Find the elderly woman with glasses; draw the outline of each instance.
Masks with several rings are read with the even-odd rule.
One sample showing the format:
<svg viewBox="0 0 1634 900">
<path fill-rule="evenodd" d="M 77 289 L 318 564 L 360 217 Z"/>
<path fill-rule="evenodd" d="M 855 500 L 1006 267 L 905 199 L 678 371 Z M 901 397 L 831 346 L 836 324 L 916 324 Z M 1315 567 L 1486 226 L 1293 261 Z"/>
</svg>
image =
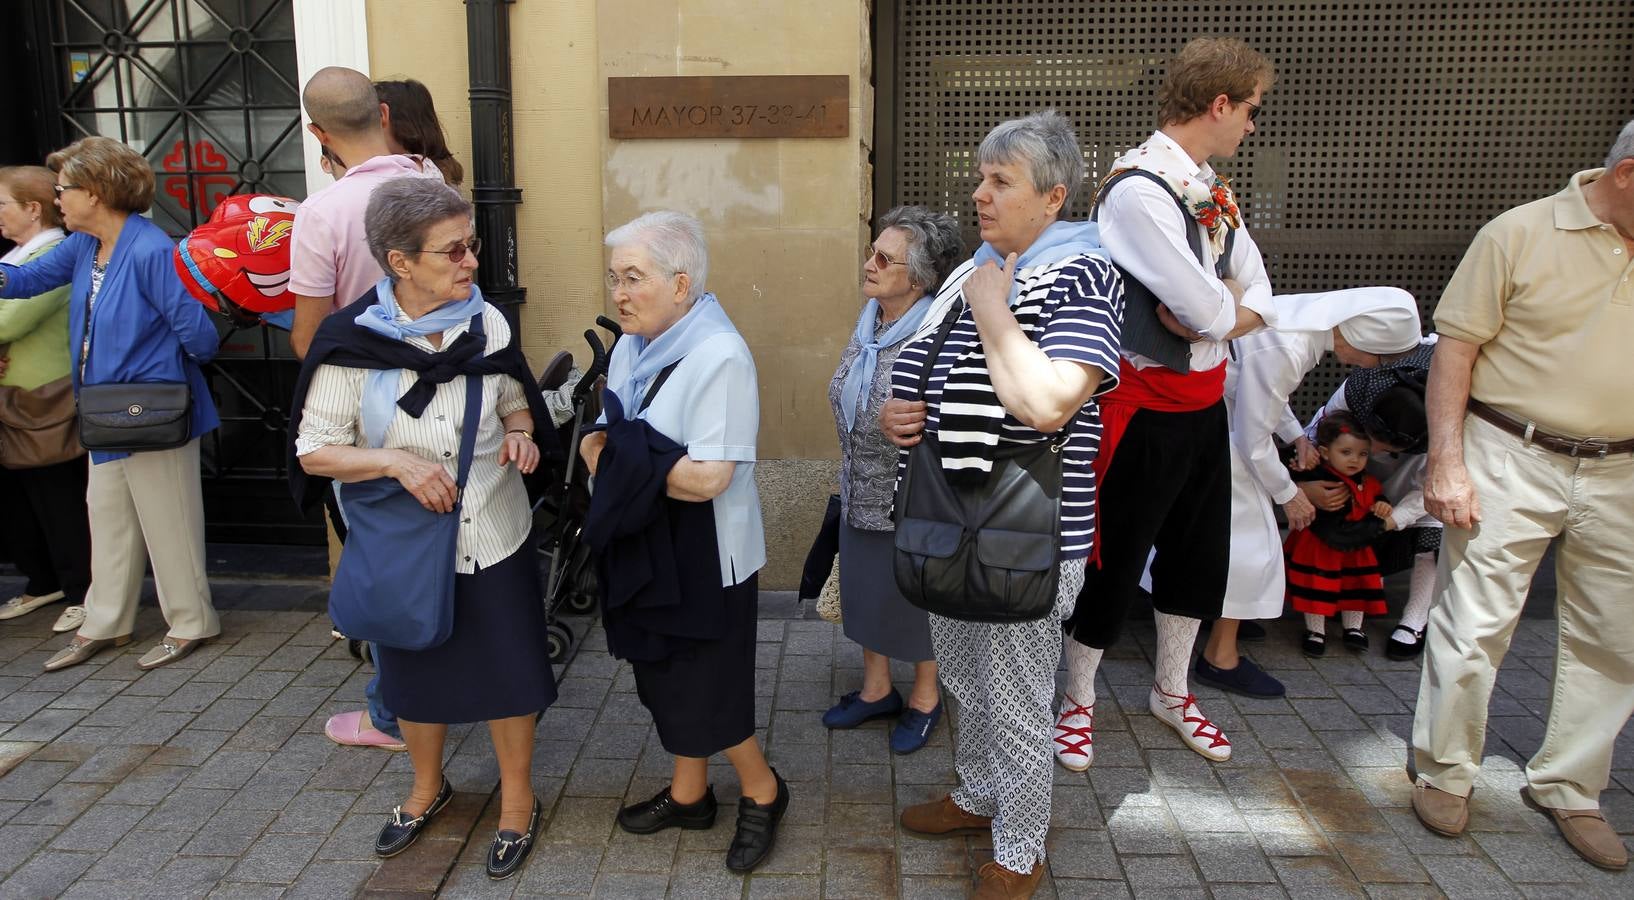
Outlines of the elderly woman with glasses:
<svg viewBox="0 0 1634 900">
<path fill-rule="evenodd" d="M 736 830 L 725 859 L 729 869 L 748 872 L 767 858 L 790 797 L 787 785 L 767 764 L 755 736 L 755 657 L 758 571 L 767 559 L 754 471 L 758 422 L 758 390 L 754 360 L 714 294 L 706 293 L 707 251 L 701 224 L 688 214 L 651 212 L 608 233 L 608 278 L 622 331 L 609 362 L 603 429 L 585 436 L 580 450 L 595 479 L 584 537 L 599 552 L 603 614 L 611 654 L 632 663 L 639 699 L 652 715 L 662 747 L 675 757 L 671 782 L 654 797 L 621 809 L 616 821 L 626 831 L 643 835 L 668 828 L 709 829 L 718 805 L 707 775 L 709 758 L 723 752 L 736 771 L 741 789 Z"/>
<path fill-rule="evenodd" d="M 963 255 L 957 223 L 950 215 L 911 205 L 888 210 L 878 221 L 878 234 L 863 262 L 863 290 L 867 299 L 828 390 L 841 447 L 839 550 L 842 623 L 846 636 L 863 647 L 863 683 L 824 714 L 823 723 L 831 729 L 853 728 L 875 718 L 898 717 L 889 739 L 893 752 L 905 754 L 923 748 L 942 713 L 926 612 L 911 605 L 897 588 L 893 575 L 894 527 L 891 519 L 899 452 L 880 431 L 878 415 L 890 394 L 890 373 L 899 353 L 924 322 L 935 291 Z M 890 659 L 914 663 L 914 686 L 906 702 L 890 681 Z"/>
<path fill-rule="evenodd" d="M 395 808 L 376 839 L 375 853 L 386 858 L 406 850 L 454 794 L 441 766 L 449 724 L 487 721 L 500 773 L 499 826 L 487 860 L 487 875 L 498 880 L 517 873 L 536 839 L 542 809 L 531 788 L 531 759 L 537 715 L 556 699 L 530 528 L 531 514 L 522 476 L 534 470 L 541 456 L 531 434 L 544 406 L 503 313 L 485 302 L 474 280 L 477 246 L 470 204 L 438 179 L 405 178 L 387 181 L 372 191 L 363 221 L 370 253 L 387 274 L 374 288 L 320 326 L 301 371 L 291 426 L 294 488 L 309 509 L 319 501 L 331 481 L 399 486 L 430 512 L 460 515 L 452 546 L 454 581 L 452 624 L 446 641 L 418 651 L 375 644 L 381 698 L 398 716 L 415 778 L 409 796 Z M 409 567 L 415 560 L 392 562 L 395 548 L 369 545 L 383 531 L 352 528 L 340 565 L 348 569 L 348 555 Z M 471 448 L 468 475 L 460 486 L 462 442 Z M 346 488 L 340 491 L 342 512 L 356 518 Z M 470 379 L 480 379 L 479 406 L 468 393 Z M 471 406 L 479 410 L 477 422 L 466 421 Z"/>
<path fill-rule="evenodd" d="M 989 133 L 977 150 L 980 179 L 973 196 L 983 244 L 968 265 L 955 272 L 927 320 L 935 333 L 913 340 L 902 351 L 892 372 L 894 395 L 881 412 L 882 431 L 907 454 L 927 436 L 934 437 L 948 483 L 981 483 L 1003 452 L 1050 442 L 1062 456 L 1057 589 L 1053 606 L 1039 619 L 1002 625 L 929 615 L 930 631 L 942 682 L 960 705 L 955 758 L 960 784 L 951 795 L 904 809 L 900 821 L 909 831 L 937 835 L 990 830 L 995 858 L 978 869 L 979 898 L 1030 897 L 1042 877 L 1046 835 L 1051 815 L 1053 697 L 1063 638 L 1062 623 L 1073 611 L 1095 529 L 1095 477 L 1091 467 L 1102 430 L 1095 396 L 1111 390 L 1118 381 L 1123 285 L 1101 249 L 1095 224 L 1061 220 L 1086 173 L 1080 144 L 1068 120 L 1052 111 L 1002 123 Z"/>
<path fill-rule="evenodd" d="M 87 137 L 47 157 L 47 165 L 56 175 L 56 204 L 71 235 L 45 254 L 19 265 L 0 265 L 0 298 L 30 298 L 69 284 L 68 349 L 76 397 L 88 386 L 128 383 L 187 384 L 191 398 L 189 440 L 180 447 L 138 453 L 93 451 L 86 495 L 91 535 L 91 581 L 84 620 L 71 642 L 44 663 L 50 672 L 83 663 L 103 649 L 130 643 L 145 570 L 150 559 L 168 633 L 137 661 L 141 669 L 159 668 L 184 657 L 222 630 L 206 578 L 198 438 L 220 424 L 201 365 L 215 356 L 219 337 L 206 309 L 188 294 L 172 263 L 174 244 L 164 230 L 142 215 L 152 206 L 156 179 L 143 155 L 108 137 Z"/>
</svg>

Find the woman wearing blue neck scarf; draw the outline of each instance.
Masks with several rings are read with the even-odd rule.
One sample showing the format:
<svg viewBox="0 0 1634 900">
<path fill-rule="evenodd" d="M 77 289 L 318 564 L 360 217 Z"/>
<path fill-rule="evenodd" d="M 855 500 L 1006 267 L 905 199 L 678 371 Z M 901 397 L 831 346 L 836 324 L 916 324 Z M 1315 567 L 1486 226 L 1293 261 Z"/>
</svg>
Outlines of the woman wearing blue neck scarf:
<svg viewBox="0 0 1634 900">
<path fill-rule="evenodd" d="M 830 729 L 853 728 L 875 718 L 898 717 L 889 744 L 895 753 L 911 753 L 923 747 L 942 713 L 926 612 L 910 604 L 897 588 L 893 573 L 894 527 L 891 517 L 895 489 L 898 451 L 881 433 L 878 415 L 890 392 L 890 372 L 900 351 L 925 322 L 934 292 L 964 255 L 957 222 L 952 216 L 913 205 L 892 209 L 877 220 L 878 235 L 863 259 L 863 289 L 867 299 L 829 388 L 841 449 L 839 546 L 842 623 L 846 636 L 863 647 L 864 668 L 861 689 L 845 694 L 822 718 Z M 915 668 L 914 688 L 906 702 L 890 681 L 890 659 L 912 662 Z"/>
<path fill-rule="evenodd" d="M 368 511 L 345 488 L 388 490 L 394 481 L 430 512 L 460 517 L 453 543 L 453 614 L 447 640 L 419 650 L 375 644 L 381 697 L 399 720 L 414 774 L 412 790 L 379 832 L 374 850 L 384 858 L 403 852 L 453 796 L 452 786 L 441 770 L 448 724 L 487 721 L 500 774 L 500 815 L 486 870 L 496 880 L 517 873 L 534 843 L 542 812 L 530 782 L 536 716 L 556 699 L 534 554 L 528 539 L 532 519 L 522 477 L 539 462 L 529 390 L 519 379 L 528 376 L 503 313 L 485 302 L 474 282 L 478 246 L 469 203 L 440 181 L 406 177 L 376 187 L 365 210 L 366 241 L 386 275 L 369 296 L 322 323 L 297 387 L 294 451 L 304 475 L 342 482 L 342 511 L 352 520 L 341 563 L 410 569 L 421 561 L 407 558 L 391 532 L 361 517 Z"/>
<path fill-rule="evenodd" d="M 960 702 L 955 759 L 960 783 L 952 795 L 905 809 L 900 820 L 906 829 L 928 835 L 990 830 L 995 860 L 979 867 L 977 897 L 1031 897 L 1042 876 L 1046 834 L 1051 815 L 1053 696 L 1063 637 L 1061 625 L 1074 609 L 1094 531 L 1095 478 L 1091 467 L 1100 439 L 1099 407 L 1094 398 L 1117 385 L 1123 297 L 1121 278 L 1100 247 L 1095 224 L 1062 221 L 1085 174 L 1082 150 L 1069 121 L 1052 111 L 1002 123 L 984 139 L 977 152 L 980 178 L 972 197 L 983 243 L 972 260 L 949 276 L 922 332 L 903 349 L 892 371 L 893 395 L 880 416 L 887 438 L 904 450 L 933 435 L 947 482 L 981 483 L 993 469 L 999 450 L 1049 443 L 1062 455 L 1057 590 L 1052 610 L 1036 620 L 997 625 L 930 614 L 929 625 L 942 685 Z M 935 332 L 948 329 L 938 352 Z M 922 397 L 921 376 L 929 365 Z"/>
<path fill-rule="evenodd" d="M 755 736 L 755 654 L 758 571 L 765 563 L 764 535 L 753 471 L 758 427 L 758 388 L 753 358 L 715 296 L 704 291 L 709 259 L 701 225 L 694 217 L 658 210 L 611 231 L 604 242 L 611 250 L 607 280 L 623 334 L 609 360 L 604 430 L 585 436 L 580 450 L 596 479 L 584 532 L 601 560 L 603 618 L 611 654 L 631 662 L 640 699 L 652 715 L 661 744 L 674 757 L 672 781 L 653 798 L 622 808 L 616 822 L 629 833 L 646 834 L 672 827 L 709 829 L 718 807 L 708 776 L 708 758 L 722 752 L 735 768 L 741 787 L 736 830 L 725 860 L 733 871 L 753 870 L 769 854 L 789 799 L 788 785 L 768 765 Z"/>
</svg>

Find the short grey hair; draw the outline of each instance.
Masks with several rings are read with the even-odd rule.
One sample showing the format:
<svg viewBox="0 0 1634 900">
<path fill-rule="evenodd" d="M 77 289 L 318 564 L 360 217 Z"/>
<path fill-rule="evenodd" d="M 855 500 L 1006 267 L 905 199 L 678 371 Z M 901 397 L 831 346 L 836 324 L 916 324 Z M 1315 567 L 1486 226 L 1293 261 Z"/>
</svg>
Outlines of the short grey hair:
<svg viewBox="0 0 1634 900">
<path fill-rule="evenodd" d="M 608 248 L 641 247 L 646 251 L 655 265 L 671 276 L 686 273 L 689 277 L 688 302 L 695 301 L 704 293 L 708 267 L 708 250 L 701 221 L 688 214 L 670 210 L 659 210 L 646 213 L 608 232 L 604 242 Z"/>
<path fill-rule="evenodd" d="M 963 245 L 957 221 L 947 213 L 935 212 L 922 206 L 908 205 L 893 208 L 880 217 L 877 223 L 879 234 L 893 228 L 902 230 L 907 238 L 907 267 L 911 280 L 929 293 L 934 293 L 942 282 L 963 257 Z"/>
<path fill-rule="evenodd" d="M 1029 170 L 1035 189 L 1040 193 L 1048 193 L 1057 183 L 1066 187 L 1066 197 L 1062 207 L 1063 216 L 1083 182 L 1086 170 L 1082 150 L 1074 129 L 1067 118 L 1052 109 L 1004 122 L 995 127 L 981 142 L 977 155 L 977 164 L 1022 164 Z"/>
<path fill-rule="evenodd" d="M 365 235 L 370 253 L 394 284 L 398 279 L 388 263 L 389 251 L 420 252 L 431 228 L 450 219 L 460 218 L 469 221 L 473 214 L 473 206 L 439 178 L 399 177 L 381 183 L 371 192 L 364 215 Z"/>
<path fill-rule="evenodd" d="M 1604 163 L 1604 168 L 1610 170 L 1625 159 L 1634 158 L 1634 120 L 1630 120 L 1623 128 L 1611 148 Z"/>
</svg>

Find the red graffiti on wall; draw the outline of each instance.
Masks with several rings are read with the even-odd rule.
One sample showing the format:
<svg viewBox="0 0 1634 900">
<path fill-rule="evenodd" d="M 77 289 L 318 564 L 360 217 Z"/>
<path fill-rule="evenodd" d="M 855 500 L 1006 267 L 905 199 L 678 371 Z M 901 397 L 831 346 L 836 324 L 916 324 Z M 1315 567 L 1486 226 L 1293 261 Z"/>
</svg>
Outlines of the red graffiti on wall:
<svg viewBox="0 0 1634 900">
<path fill-rule="evenodd" d="M 201 216 L 208 216 L 223 199 L 231 195 L 238 182 L 235 176 L 228 174 L 177 174 L 162 178 L 163 190 L 184 209 L 197 211 Z M 186 173 L 190 169 L 196 173 L 227 173 L 229 166 L 227 158 L 210 141 L 196 141 L 191 146 L 191 167 L 188 148 L 184 141 L 178 140 L 161 162 L 164 172 Z"/>
</svg>

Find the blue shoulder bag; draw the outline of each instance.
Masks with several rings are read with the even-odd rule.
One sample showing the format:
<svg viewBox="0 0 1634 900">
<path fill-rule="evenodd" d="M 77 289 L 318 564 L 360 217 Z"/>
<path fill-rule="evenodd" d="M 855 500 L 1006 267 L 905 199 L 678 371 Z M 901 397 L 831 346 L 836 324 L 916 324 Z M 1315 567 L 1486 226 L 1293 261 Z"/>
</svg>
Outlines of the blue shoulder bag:
<svg viewBox="0 0 1634 900">
<path fill-rule="evenodd" d="M 329 596 L 329 613 L 336 628 L 350 638 L 406 650 L 423 650 L 445 643 L 451 632 L 454 608 L 457 543 L 464 489 L 472 461 L 483 401 L 483 377 L 466 375 L 466 403 L 458 465 L 456 504 L 450 513 L 440 514 L 427 509 L 395 479 L 386 477 L 339 485 L 339 498 L 348 530 Z M 471 334 L 484 336 L 481 313 L 472 318 Z"/>
</svg>

